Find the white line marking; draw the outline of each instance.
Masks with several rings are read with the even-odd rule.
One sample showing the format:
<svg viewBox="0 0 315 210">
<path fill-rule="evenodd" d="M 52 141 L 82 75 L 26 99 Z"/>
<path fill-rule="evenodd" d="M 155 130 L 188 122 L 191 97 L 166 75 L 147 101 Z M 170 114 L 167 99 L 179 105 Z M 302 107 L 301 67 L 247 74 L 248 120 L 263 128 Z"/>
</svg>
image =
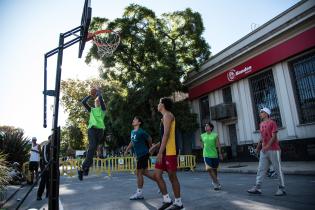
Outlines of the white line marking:
<svg viewBox="0 0 315 210">
<path fill-rule="evenodd" d="M 64 210 L 63 206 L 60 199 L 59 200 L 59 210 Z"/>
</svg>

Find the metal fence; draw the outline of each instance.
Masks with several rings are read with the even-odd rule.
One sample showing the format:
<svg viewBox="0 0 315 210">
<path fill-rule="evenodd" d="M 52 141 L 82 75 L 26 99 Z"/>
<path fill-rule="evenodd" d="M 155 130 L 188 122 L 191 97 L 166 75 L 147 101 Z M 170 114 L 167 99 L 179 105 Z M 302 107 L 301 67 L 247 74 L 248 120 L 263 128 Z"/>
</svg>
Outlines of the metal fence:
<svg viewBox="0 0 315 210">
<path fill-rule="evenodd" d="M 126 157 L 111 157 L 103 159 L 99 158 L 94 158 L 93 163 L 90 169 L 89 173 L 99 175 L 103 173 L 107 173 L 108 177 L 112 175 L 112 173 L 127 172 L 134 173 L 136 170 L 136 158 L 132 156 Z M 77 169 L 81 166 L 84 159 L 72 159 L 64 161 L 60 160 L 60 166 L 59 168 L 61 176 L 73 176 L 77 175 Z M 178 169 L 188 169 L 194 171 L 196 164 L 196 157 L 193 155 L 178 155 L 177 165 Z M 23 172 L 29 181 L 30 179 L 30 174 L 28 168 L 28 162 L 23 164 Z M 156 156 L 151 156 L 149 162 L 149 170 L 154 169 L 156 161 Z"/>
</svg>

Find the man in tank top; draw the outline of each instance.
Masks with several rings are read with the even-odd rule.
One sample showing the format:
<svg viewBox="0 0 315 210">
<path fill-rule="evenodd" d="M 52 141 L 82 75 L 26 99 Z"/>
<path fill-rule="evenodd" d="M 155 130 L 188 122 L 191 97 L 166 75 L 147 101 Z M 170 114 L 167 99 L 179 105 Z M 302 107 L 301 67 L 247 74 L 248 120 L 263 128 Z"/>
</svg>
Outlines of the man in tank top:
<svg viewBox="0 0 315 210">
<path fill-rule="evenodd" d="M 36 137 L 32 137 L 32 145 L 30 153 L 29 166 L 30 173 L 31 175 L 31 179 L 30 184 L 32 184 L 34 180 L 34 174 L 36 177 L 36 181 L 38 178 L 38 170 L 40 158 L 40 146 L 35 142 L 37 142 L 37 138 Z"/>
</svg>

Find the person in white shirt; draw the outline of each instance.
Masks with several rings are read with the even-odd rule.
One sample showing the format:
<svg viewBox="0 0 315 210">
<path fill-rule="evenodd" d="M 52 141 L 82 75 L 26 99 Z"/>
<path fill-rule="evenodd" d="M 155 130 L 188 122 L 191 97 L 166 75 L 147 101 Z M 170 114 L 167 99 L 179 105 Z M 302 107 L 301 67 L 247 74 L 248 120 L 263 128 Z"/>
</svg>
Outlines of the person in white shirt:
<svg viewBox="0 0 315 210">
<path fill-rule="evenodd" d="M 36 137 L 32 137 L 32 145 L 30 153 L 29 165 L 29 169 L 31 174 L 31 179 L 30 184 L 32 184 L 34 180 L 34 173 L 36 177 L 36 181 L 38 178 L 38 172 L 40 157 L 40 146 L 36 143 L 37 139 Z"/>
<path fill-rule="evenodd" d="M 42 195 L 46 187 L 46 198 L 48 198 L 49 194 L 49 175 L 50 177 L 49 171 L 50 157 L 50 151 L 52 135 L 51 134 L 48 138 L 48 142 L 46 143 L 41 145 L 41 149 L 40 158 L 41 156 L 40 163 L 41 175 L 41 179 L 39 185 L 37 193 L 37 200 L 42 200 Z"/>
</svg>

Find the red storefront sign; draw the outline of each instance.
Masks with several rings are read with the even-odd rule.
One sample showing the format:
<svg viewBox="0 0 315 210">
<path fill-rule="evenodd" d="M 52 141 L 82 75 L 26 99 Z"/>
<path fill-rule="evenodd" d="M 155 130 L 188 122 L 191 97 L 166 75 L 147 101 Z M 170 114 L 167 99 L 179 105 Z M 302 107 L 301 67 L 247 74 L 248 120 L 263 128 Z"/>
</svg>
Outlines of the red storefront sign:
<svg viewBox="0 0 315 210">
<path fill-rule="evenodd" d="M 191 100 L 229 84 L 247 77 L 283 60 L 309 49 L 315 46 L 315 27 L 314 27 L 268 50 L 238 66 L 232 69 L 225 71 L 221 74 L 193 88 L 189 89 L 189 99 Z"/>
</svg>

